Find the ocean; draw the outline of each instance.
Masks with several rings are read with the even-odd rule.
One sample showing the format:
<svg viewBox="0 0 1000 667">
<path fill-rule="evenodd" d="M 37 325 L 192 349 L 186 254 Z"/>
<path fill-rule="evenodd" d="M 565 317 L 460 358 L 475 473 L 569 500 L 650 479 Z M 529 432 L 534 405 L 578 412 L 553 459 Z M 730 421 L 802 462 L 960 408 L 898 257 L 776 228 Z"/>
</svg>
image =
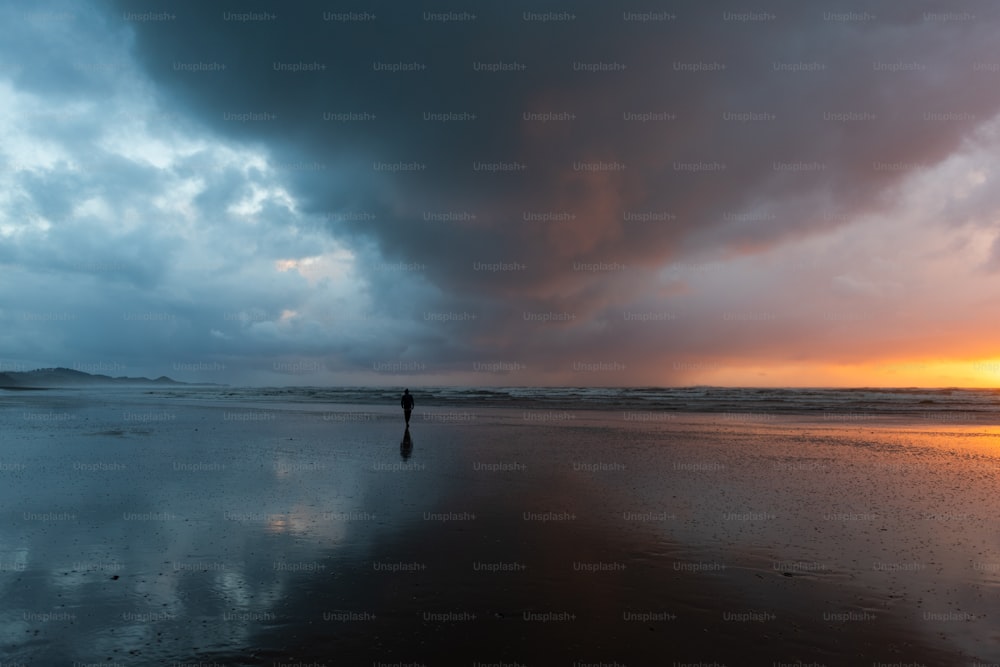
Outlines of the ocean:
<svg viewBox="0 0 1000 667">
<path fill-rule="evenodd" d="M 867 388 L 845 389 L 813 388 L 736 388 L 698 386 L 678 388 L 487 387 L 409 387 L 417 399 L 417 407 L 442 407 L 472 410 L 479 408 L 507 408 L 553 410 L 596 410 L 638 412 L 718 413 L 736 418 L 758 415 L 787 415 L 810 416 L 823 419 L 872 420 L 905 418 L 958 423 L 1000 423 L 1000 389 L 922 388 Z M 185 386 L 180 388 L 154 389 L 147 392 L 155 396 L 219 401 L 258 402 L 267 403 L 397 405 L 402 388 L 322 387 L 284 387 L 250 388 Z"/>
</svg>

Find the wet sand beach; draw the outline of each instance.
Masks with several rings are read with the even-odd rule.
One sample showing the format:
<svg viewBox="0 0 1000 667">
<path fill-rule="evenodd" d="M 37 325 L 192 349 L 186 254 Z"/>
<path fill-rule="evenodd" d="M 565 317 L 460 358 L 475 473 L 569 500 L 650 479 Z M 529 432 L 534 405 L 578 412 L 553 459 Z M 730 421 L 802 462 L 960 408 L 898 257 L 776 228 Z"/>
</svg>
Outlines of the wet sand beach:
<svg viewBox="0 0 1000 667">
<path fill-rule="evenodd" d="M 649 412 L 426 408 L 414 412 L 407 449 L 400 409 L 378 405 L 215 402 L 120 391 L 17 392 L 0 396 L 4 442 L 0 457 L 0 652 L 6 664 L 439 665 L 970 665 L 1000 661 L 997 625 L 1000 541 L 998 432 L 996 426 L 909 420 L 828 420 L 791 416 Z"/>
</svg>

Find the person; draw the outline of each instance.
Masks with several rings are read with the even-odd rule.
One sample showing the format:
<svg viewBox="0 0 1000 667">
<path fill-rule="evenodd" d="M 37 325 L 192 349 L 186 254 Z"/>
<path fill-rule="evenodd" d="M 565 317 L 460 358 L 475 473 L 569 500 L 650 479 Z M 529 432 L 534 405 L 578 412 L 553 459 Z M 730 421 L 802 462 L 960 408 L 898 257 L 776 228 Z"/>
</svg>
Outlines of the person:
<svg viewBox="0 0 1000 667">
<path fill-rule="evenodd" d="M 410 421 L 411 413 L 415 403 L 413 396 L 410 394 L 408 389 L 405 389 L 401 399 L 401 406 L 404 411 L 404 415 L 407 427 L 408 427 Z"/>
</svg>

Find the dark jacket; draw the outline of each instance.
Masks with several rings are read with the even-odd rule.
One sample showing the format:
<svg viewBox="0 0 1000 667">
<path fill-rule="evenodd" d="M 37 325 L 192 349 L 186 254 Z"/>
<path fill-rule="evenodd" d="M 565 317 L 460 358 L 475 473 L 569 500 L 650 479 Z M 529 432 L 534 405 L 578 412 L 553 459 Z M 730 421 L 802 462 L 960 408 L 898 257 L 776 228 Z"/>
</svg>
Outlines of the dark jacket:
<svg viewBox="0 0 1000 667">
<path fill-rule="evenodd" d="M 405 410 L 412 410 L 415 402 L 412 394 L 403 394 L 401 398 L 401 407 Z"/>
</svg>

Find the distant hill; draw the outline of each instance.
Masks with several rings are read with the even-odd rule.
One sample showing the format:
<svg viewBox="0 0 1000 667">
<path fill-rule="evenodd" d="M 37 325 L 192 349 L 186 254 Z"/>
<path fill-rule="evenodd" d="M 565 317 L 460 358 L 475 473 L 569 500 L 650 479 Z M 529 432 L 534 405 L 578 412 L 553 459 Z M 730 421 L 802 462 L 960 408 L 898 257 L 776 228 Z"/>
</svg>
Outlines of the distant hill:
<svg viewBox="0 0 1000 667">
<path fill-rule="evenodd" d="M 48 368 L 29 371 L 0 373 L 0 389 L 33 389 L 84 386 L 86 385 L 185 385 L 190 383 L 179 382 L 165 376 L 154 379 L 139 377 L 112 377 L 105 375 L 88 373 L 66 368 Z"/>
</svg>

